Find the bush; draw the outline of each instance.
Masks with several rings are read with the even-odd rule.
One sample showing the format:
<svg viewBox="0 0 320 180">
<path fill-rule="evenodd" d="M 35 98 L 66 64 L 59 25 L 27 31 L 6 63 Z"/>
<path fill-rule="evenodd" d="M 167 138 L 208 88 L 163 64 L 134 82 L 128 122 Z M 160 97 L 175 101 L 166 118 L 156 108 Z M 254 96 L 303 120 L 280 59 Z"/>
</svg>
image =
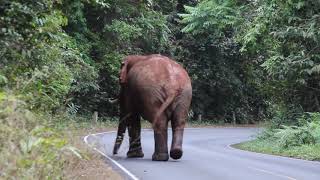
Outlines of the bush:
<svg viewBox="0 0 320 180">
<path fill-rule="evenodd" d="M 320 123 L 318 122 L 312 122 L 309 124 L 312 131 L 313 132 L 311 132 L 314 137 L 315 137 L 316 143 L 320 144 Z"/>
<path fill-rule="evenodd" d="M 295 146 L 299 146 L 307 144 L 307 145 L 311 144 L 315 144 L 315 138 L 312 134 L 309 127 L 307 126 L 298 127 L 296 126 L 281 126 L 284 128 L 280 129 L 277 129 L 274 135 L 274 136 L 277 140 L 278 143 L 280 147 L 285 148 L 287 148 Z"/>
<path fill-rule="evenodd" d="M 55 64 L 51 66 L 43 66 L 42 69 L 35 69 L 31 74 L 31 78 L 28 78 L 21 82 L 22 86 L 21 90 L 23 94 L 26 94 L 26 100 L 30 108 L 39 110 L 46 111 L 59 107 L 65 98 L 64 98 L 67 94 L 71 86 L 71 79 L 72 75 L 69 69 L 63 64 Z"/>
<path fill-rule="evenodd" d="M 300 122 L 304 123 L 302 122 L 307 122 L 307 123 L 310 128 L 311 134 L 315 137 L 316 143 L 320 144 L 320 113 L 306 113 L 308 118 L 302 118 L 301 117 Z"/>
<path fill-rule="evenodd" d="M 4 92 L 0 92 L 0 143 L 1 141 L 0 148 L 0 179 L 11 179 L 13 176 L 16 179 L 61 179 L 62 177 L 63 167 L 66 155 L 74 154 L 81 158 L 81 156 L 77 150 L 69 145 L 67 140 L 62 133 L 50 127 L 45 119 L 39 117 L 25 108 L 25 103 L 17 98 L 16 96 Z"/>
<path fill-rule="evenodd" d="M 270 122 L 271 128 L 279 128 L 283 125 L 298 125 L 299 118 L 302 117 L 303 113 L 302 109 L 298 107 L 294 106 L 287 106 L 282 104 L 278 104 L 270 107 L 269 109 L 271 116 L 272 117 Z"/>
<path fill-rule="evenodd" d="M 258 139 L 276 142 L 276 144 L 281 148 L 287 148 L 296 146 L 307 145 L 315 144 L 320 143 L 320 113 L 305 113 L 295 117 L 297 126 L 291 125 L 292 126 L 283 125 L 284 121 L 277 121 L 277 126 L 272 124 L 258 136 Z M 283 114 L 279 112 L 279 115 L 283 115 Z M 279 116 L 274 117 L 279 118 Z"/>
</svg>

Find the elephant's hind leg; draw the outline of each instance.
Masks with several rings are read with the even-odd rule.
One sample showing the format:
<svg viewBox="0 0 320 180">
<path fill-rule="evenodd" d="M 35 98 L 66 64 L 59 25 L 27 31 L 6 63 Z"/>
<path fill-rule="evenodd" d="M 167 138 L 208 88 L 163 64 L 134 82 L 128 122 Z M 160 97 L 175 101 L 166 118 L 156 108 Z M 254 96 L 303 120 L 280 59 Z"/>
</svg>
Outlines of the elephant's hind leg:
<svg viewBox="0 0 320 180">
<path fill-rule="evenodd" d="M 168 122 L 167 118 L 163 113 L 160 117 L 153 122 L 154 135 L 155 147 L 155 151 L 152 157 L 152 160 L 155 161 L 168 161 L 169 157 L 168 153 L 167 138 L 168 140 L 167 134 Z"/>
<path fill-rule="evenodd" d="M 133 115 L 128 127 L 129 135 L 129 141 L 130 145 L 129 150 L 127 153 L 127 157 L 130 158 L 140 158 L 144 157 L 144 154 L 142 150 L 141 143 L 141 131 L 140 116 L 138 115 Z"/>
<path fill-rule="evenodd" d="M 171 121 L 172 129 L 172 133 L 173 133 L 172 137 L 172 141 L 170 153 L 170 157 L 174 159 L 179 159 L 182 157 L 183 153 L 182 148 L 183 136 L 185 124 L 187 116 L 187 108 L 183 107 L 185 106 L 178 105 L 173 115 L 173 117 Z"/>
</svg>

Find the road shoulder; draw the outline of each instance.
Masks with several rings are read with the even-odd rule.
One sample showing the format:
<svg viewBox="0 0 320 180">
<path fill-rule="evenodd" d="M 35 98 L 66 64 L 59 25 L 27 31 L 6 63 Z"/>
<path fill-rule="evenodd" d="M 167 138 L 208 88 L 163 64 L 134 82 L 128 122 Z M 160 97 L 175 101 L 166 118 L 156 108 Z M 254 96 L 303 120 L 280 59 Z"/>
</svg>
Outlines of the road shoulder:
<svg viewBox="0 0 320 180">
<path fill-rule="evenodd" d="M 73 146 L 80 150 L 84 157 L 83 159 L 75 158 L 68 161 L 71 162 L 67 164 L 64 169 L 64 175 L 65 179 L 69 179 L 90 180 L 94 179 L 97 180 L 102 180 L 106 179 L 119 180 L 124 179 L 113 167 L 110 162 L 106 161 L 104 156 L 99 153 L 90 147 L 83 141 L 83 137 L 89 134 L 96 132 L 103 132 L 115 130 L 112 128 L 105 128 L 100 126 L 96 126 L 92 126 L 83 128 L 77 128 L 69 131 L 68 136 L 70 143 L 71 141 Z"/>
</svg>

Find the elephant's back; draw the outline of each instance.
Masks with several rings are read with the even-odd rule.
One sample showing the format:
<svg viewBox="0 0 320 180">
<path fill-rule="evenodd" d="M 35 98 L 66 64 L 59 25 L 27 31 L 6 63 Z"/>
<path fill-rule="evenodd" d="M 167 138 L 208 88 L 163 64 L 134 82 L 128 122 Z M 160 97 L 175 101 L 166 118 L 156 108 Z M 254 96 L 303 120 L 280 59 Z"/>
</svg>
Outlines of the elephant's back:
<svg viewBox="0 0 320 180">
<path fill-rule="evenodd" d="M 127 81 L 129 89 L 132 99 L 137 106 L 137 109 L 145 119 L 153 119 L 157 109 L 163 104 L 170 95 L 173 95 L 177 97 L 174 103 L 173 103 L 165 110 L 169 118 L 171 113 L 175 108 L 179 104 L 190 104 L 192 91 L 191 86 L 191 82 L 189 77 L 186 71 L 177 63 L 173 61 L 166 57 L 160 56 L 153 56 L 153 57 L 146 61 L 139 62 L 132 67 L 128 73 Z"/>
<path fill-rule="evenodd" d="M 191 87 L 191 82 L 189 77 L 185 69 L 180 65 L 174 61 L 164 56 L 158 55 L 150 56 L 150 59 L 146 61 L 142 61 L 133 66 L 128 73 L 128 81 L 132 86 L 137 87 L 156 86 L 164 88 L 168 86 L 168 88 L 172 89 L 185 88 L 189 86 Z"/>
</svg>

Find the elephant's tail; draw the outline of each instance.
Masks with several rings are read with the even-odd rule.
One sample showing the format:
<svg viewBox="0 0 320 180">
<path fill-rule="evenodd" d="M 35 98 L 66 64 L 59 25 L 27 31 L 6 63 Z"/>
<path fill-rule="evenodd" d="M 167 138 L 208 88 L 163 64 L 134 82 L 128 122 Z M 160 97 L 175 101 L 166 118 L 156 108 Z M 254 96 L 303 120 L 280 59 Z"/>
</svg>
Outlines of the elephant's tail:
<svg viewBox="0 0 320 180">
<path fill-rule="evenodd" d="M 127 117 L 128 119 L 131 115 L 131 113 L 129 113 L 120 119 L 118 128 L 116 140 L 114 145 L 113 154 L 117 154 L 120 147 L 122 143 L 126 129 L 127 125 Z"/>
<path fill-rule="evenodd" d="M 154 122 L 156 122 L 161 115 L 168 107 L 173 101 L 176 96 L 175 92 L 174 94 L 170 94 L 163 103 L 160 107 L 157 113 L 156 114 L 154 121 L 155 120 Z"/>
</svg>

